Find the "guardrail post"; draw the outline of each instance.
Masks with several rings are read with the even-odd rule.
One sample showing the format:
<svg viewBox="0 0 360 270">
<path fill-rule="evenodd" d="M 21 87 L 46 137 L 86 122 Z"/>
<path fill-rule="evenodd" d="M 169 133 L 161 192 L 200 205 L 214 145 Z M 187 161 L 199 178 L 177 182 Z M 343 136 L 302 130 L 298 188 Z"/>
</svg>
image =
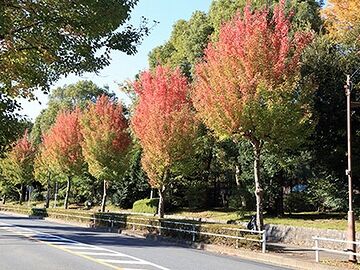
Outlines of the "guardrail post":
<svg viewBox="0 0 360 270">
<path fill-rule="evenodd" d="M 192 226 L 193 231 L 192 236 L 192 242 L 195 242 L 196 238 L 196 226 L 194 223 Z"/>
<path fill-rule="evenodd" d="M 318 250 L 319 246 L 319 242 L 318 237 L 317 235 L 314 239 L 315 239 L 315 258 L 316 262 L 319 262 L 319 248 Z"/>
<path fill-rule="evenodd" d="M 262 253 L 266 253 L 266 230 L 263 230 L 262 233 Z"/>
</svg>

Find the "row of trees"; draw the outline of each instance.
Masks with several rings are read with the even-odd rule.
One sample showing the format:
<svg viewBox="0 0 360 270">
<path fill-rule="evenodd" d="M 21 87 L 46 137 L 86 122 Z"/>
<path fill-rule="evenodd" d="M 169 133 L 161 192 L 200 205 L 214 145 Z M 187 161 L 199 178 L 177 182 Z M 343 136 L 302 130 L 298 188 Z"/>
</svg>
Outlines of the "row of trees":
<svg viewBox="0 0 360 270">
<path fill-rule="evenodd" d="M 312 196 L 297 199 L 303 205 L 311 204 L 315 207 L 335 209 L 344 198 L 343 170 L 345 159 L 345 105 L 342 90 L 344 74 L 355 70 L 359 63 L 359 22 L 343 10 L 348 7 L 334 1 L 326 11 L 325 29 L 320 14 L 320 5 L 314 1 L 256 1 L 250 6 L 245 1 L 220 0 L 213 3 L 208 14 L 195 12 L 190 20 L 176 23 L 170 40 L 164 45 L 154 49 L 149 55 L 150 71 L 143 72 L 125 90 L 135 93 L 133 106 L 129 110 L 119 109 L 116 113 L 124 123 L 129 122 L 134 134 L 123 131 L 123 138 L 117 143 L 110 128 L 116 121 L 100 123 L 101 110 L 87 116 L 101 101 L 114 99 L 107 91 L 87 82 L 55 90 L 50 97 L 49 107 L 36 119 L 30 138 L 39 150 L 35 163 L 35 176 L 45 184 L 50 175 L 58 174 L 67 177 L 67 190 L 71 189 L 71 179 L 82 178 L 78 187 L 103 185 L 102 204 L 104 210 L 109 181 L 120 188 L 112 196 L 124 197 L 119 190 L 147 190 L 145 179 L 159 192 L 159 214 L 163 217 L 165 193 L 167 201 L 176 206 L 181 195 L 189 198 L 188 205 L 197 200 L 199 206 L 231 206 L 252 209 L 251 202 L 256 199 L 257 221 L 259 229 L 263 226 L 262 215 L 265 201 L 265 211 L 283 214 L 284 194 L 294 191 L 294 186 Z M 217 186 L 211 205 L 206 198 L 212 185 Z M 295 202 L 288 196 L 287 206 L 291 211 Z M 356 129 L 360 122 L 355 111 L 353 127 Z M 349 7 L 359 9 L 357 3 L 349 0 Z M 133 151 L 129 150 L 130 135 L 133 139 Z M 358 134 L 353 145 L 360 147 Z M 217 203 L 215 197 L 221 197 L 222 203 Z M 354 175 L 358 174 L 359 168 L 355 166 Z M 77 148 L 69 142 L 77 142 Z"/>
<path fill-rule="evenodd" d="M 121 177 L 124 173 L 127 163 L 129 147 L 131 142 L 127 129 L 128 125 L 123 113 L 123 107 L 104 95 L 99 97 L 96 102 L 89 105 L 82 111 L 77 107 L 71 111 L 60 111 L 56 118 L 55 122 L 43 136 L 41 144 L 35 147 L 31 141 L 26 130 L 23 137 L 15 143 L 2 162 L 2 172 L 5 178 L 12 181 L 3 181 L 9 188 L 19 186 L 20 202 L 24 199 L 24 186 L 33 182 L 34 178 L 47 186 L 48 192 L 46 206 L 49 206 L 50 181 L 55 177 L 66 177 L 66 191 L 64 203 L 64 208 L 68 208 L 69 197 L 72 181 L 75 176 L 81 176 L 88 172 L 95 180 L 103 183 L 101 210 L 105 211 L 108 183 Z"/>
</svg>

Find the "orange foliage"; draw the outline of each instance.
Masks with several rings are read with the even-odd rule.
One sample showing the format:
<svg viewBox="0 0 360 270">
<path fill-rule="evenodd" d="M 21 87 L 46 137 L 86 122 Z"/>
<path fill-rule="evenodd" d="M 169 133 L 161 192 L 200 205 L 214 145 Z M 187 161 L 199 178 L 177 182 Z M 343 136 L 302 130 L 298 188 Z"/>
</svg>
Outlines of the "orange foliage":
<svg viewBox="0 0 360 270">
<path fill-rule="evenodd" d="M 359 30 L 360 26 L 360 0 L 328 0 L 327 6 L 324 10 L 325 20 L 327 28 L 332 36 L 336 38 L 344 38 L 344 35 L 350 33 L 348 32 L 356 28 Z M 359 36 L 357 33 L 357 38 L 359 42 Z"/>
<path fill-rule="evenodd" d="M 80 110 L 77 109 L 71 112 L 62 112 L 58 115 L 54 124 L 44 136 L 42 154 L 49 159 L 47 163 L 52 164 L 56 170 L 65 174 L 69 174 L 71 175 L 80 173 L 84 163 L 81 146 L 81 142 L 83 138 L 80 129 Z"/>
<path fill-rule="evenodd" d="M 289 18 L 285 17 L 284 1 L 275 7 L 273 17 L 269 20 L 269 9 L 251 11 L 249 4 L 245 7 L 243 17 L 239 14 L 221 28 L 218 42 L 210 43 L 205 52 L 205 60 L 196 66 L 196 82 L 192 95 L 193 101 L 201 119 L 220 136 L 227 136 L 235 134 L 244 134 L 245 120 L 243 114 L 245 105 L 252 101 L 261 102 L 260 92 L 265 91 L 269 94 L 274 91 L 280 91 L 279 86 L 286 82 L 291 84 L 298 73 L 300 57 L 304 47 L 312 40 L 312 34 L 308 32 L 297 32 L 291 37 L 290 30 L 291 26 Z"/>
<path fill-rule="evenodd" d="M 150 179 L 150 184 L 154 187 L 159 187 L 163 185 L 162 181 L 165 173 L 176 163 L 184 159 L 189 155 L 189 151 L 196 134 L 196 126 L 194 114 L 189 96 L 189 86 L 186 78 L 182 75 L 178 69 L 174 71 L 168 68 L 158 66 L 153 73 L 148 71 L 142 73 L 138 81 L 134 83 L 135 90 L 139 97 L 138 103 L 132 118 L 132 127 L 143 148 L 142 164 Z"/>
</svg>

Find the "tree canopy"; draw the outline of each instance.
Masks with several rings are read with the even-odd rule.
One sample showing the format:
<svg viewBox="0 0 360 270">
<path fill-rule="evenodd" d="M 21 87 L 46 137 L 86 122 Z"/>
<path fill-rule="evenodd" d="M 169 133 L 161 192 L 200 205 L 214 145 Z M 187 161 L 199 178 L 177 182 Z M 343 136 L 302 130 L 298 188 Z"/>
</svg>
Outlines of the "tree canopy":
<svg viewBox="0 0 360 270">
<path fill-rule="evenodd" d="M 19 97 L 34 98 L 33 92 L 36 88 L 48 93 L 50 85 L 64 75 L 71 73 L 80 74 L 84 72 L 94 72 L 110 64 L 110 50 L 118 50 L 130 54 L 134 54 L 139 43 L 148 32 L 145 21 L 137 28 L 128 23 L 131 12 L 138 0 L 108 0 L 97 1 L 93 0 L 71 1 L 62 0 L 38 1 L 23 1 L 13 0 L 1 2 L 0 15 L 0 86 L 1 92 L 11 97 Z"/>
<path fill-rule="evenodd" d="M 96 102 L 97 97 L 102 95 L 106 95 L 110 97 L 115 99 L 114 94 L 109 92 L 109 90 L 105 87 L 100 87 L 95 84 L 91 81 L 79 81 L 79 82 L 61 87 L 56 88 L 51 91 L 48 101 L 47 108 L 41 111 L 40 115 L 36 119 L 31 133 L 31 137 L 35 144 L 39 144 L 42 140 L 42 136 L 55 122 L 57 116 L 61 111 L 68 110 L 72 110 L 76 107 L 82 110 L 86 109 L 86 106 L 90 103 Z"/>
</svg>

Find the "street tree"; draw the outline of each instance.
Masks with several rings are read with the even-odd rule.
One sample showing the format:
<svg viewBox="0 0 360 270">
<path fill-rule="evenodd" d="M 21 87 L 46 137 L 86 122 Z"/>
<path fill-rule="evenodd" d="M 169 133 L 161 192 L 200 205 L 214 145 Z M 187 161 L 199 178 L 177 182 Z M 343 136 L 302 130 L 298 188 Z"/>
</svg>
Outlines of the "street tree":
<svg viewBox="0 0 360 270">
<path fill-rule="evenodd" d="M 72 178 L 78 175 L 82 175 L 86 168 L 86 164 L 84 160 L 81 144 L 83 137 L 80 131 L 80 110 L 76 109 L 73 111 L 64 111 L 57 116 L 56 121 L 49 131 L 44 135 L 42 147 L 43 159 L 46 158 L 46 161 L 54 171 L 66 177 L 67 179 L 66 193 L 64 203 L 64 208 L 67 209 L 68 207 Z"/>
<path fill-rule="evenodd" d="M 99 180 L 103 182 L 103 193 L 101 207 L 101 211 L 104 212 L 106 204 L 108 187 L 111 182 L 120 181 L 126 169 L 131 141 L 128 131 L 128 123 L 126 118 L 124 117 L 122 105 L 111 100 L 108 96 L 103 95 L 98 98 L 95 104 L 90 104 L 84 113 L 81 119 L 81 129 L 84 139 L 82 144 L 85 161 L 87 162 L 89 173 Z"/>
<path fill-rule="evenodd" d="M 260 165 L 261 153 L 264 147 L 271 148 L 278 151 L 282 149 L 293 148 L 300 144 L 310 130 L 311 117 L 309 97 L 310 90 L 299 82 L 301 53 L 312 38 L 312 34 L 308 32 L 296 32 L 290 36 L 291 24 L 289 19 L 285 14 L 284 0 L 274 7 L 273 13 L 269 20 L 269 9 L 265 8 L 261 10 L 251 11 L 249 4 L 244 8 L 243 17 L 239 14 L 221 28 L 218 41 L 210 43 L 205 53 L 205 61 L 196 66 L 196 80 L 192 96 L 194 105 L 201 120 L 221 138 L 231 137 L 235 142 L 245 139 L 252 143 L 254 162 L 254 176 L 257 217 L 257 225 L 259 229 L 263 229 L 263 187 L 260 175 Z"/>
<path fill-rule="evenodd" d="M 80 74 L 84 72 L 95 72 L 110 64 L 110 50 L 117 50 L 132 55 L 137 51 L 137 46 L 144 36 L 148 35 L 148 28 L 145 19 L 137 28 L 129 23 L 130 14 L 138 0 L 85 0 L 78 1 L 54 0 L 48 1 L 12 0 L 10 1 L 1 1 L 0 8 L 0 91 L 11 97 L 19 97 L 34 98 L 33 91 L 40 88 L 43 92 L 48 92 L 50 85 L 62 75 L 66 75 L 71 73 Z"/>
<path fill-rule="evenodd" d="M 179 69 L 173 70 L 169 68 L 159 66 L 152 72 L 148 71 L 144 72 L 140 75 L 139 80 L 134 83 L 135 90 L 139 97 L 132 119 L 132 128 L 135 134 L 138 138 L 143 149 L 142 162 L 143 167 L 149 178 L 150 185 L 158 190 L 159 196 L 159 202 L 158 213 L 161 218 L 164 216 L 164 192 L 171 181 L 171 174 L 183 171 L 191 166 L 191 159 L 197 132 L 197 127 L 195 116 L 189 96 L 189 86 L 186 77 L 182 75 Z"/>
<path fill-rule="evenodd" d="M 35 150 L 29 138 L 27 129 L 22 137 L 15 142 L 10 150 L 6 153 L 5 157 L 1 161 L 1 168 L 3 179 L 6 183 L 2 186 L 6 186 L 11 189 L 15 189 L 19 194 L 19 202 L 21 203 L 24 201 L 25 197 L 26 186 L 32 183 L 34 179 L 33 174 L 33 164 L 35 156 Z"/>
</svg>

